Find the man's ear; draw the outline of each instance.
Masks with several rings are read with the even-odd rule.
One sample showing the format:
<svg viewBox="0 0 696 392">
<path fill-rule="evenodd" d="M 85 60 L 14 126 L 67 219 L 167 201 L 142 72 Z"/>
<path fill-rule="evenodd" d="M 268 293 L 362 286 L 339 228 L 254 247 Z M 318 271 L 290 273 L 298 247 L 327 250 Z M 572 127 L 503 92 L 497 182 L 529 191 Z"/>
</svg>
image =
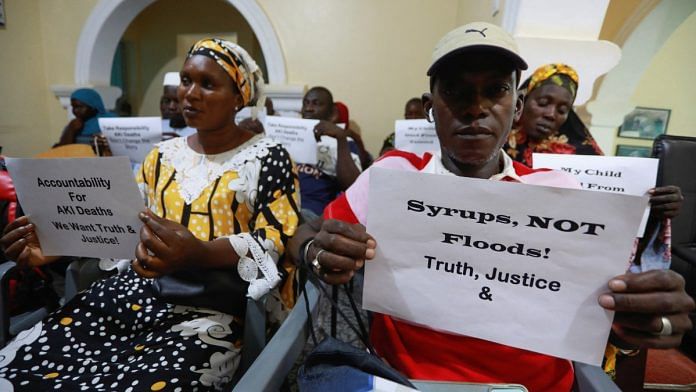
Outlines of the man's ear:
<svg viewBox="0 0 696 392">
<path fill-rule="evenodd" d="M 433 120 L 429 115 L 432 109 L 433 102 L 431 93 L 424 93 L 421 98 L 423 105 L 424 115 L 426 119 L 430 122 L 434 121 Z"/>
<path fill-rule="evenodd" d="M 516 100 L 515 109 L 514 119 L 513 124 L 517 123 L 520 119 L 523 112 L 524 106 L 524 99 L 525 97 L 523 92 L 518 92 Z"/>
</svg>

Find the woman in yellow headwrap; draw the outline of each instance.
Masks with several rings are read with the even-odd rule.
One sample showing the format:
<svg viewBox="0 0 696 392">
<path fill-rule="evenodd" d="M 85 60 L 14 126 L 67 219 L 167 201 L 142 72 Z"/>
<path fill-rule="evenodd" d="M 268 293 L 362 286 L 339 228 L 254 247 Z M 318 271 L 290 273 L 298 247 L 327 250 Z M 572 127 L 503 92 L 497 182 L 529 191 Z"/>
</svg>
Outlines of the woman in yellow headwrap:
<svg viewBox="0 0 696 392">
<path fill-rule="evenodd" d="M 532 153 L 576 154 L 581 155 L 603 155 L 601 150 L 585 126 L 574 111 L 573 106 L 577 91 L 579 79 L 575 70 L 566 64 L 548 64 L 537 69 L 530 78 L 526 80 L 520 88 L 520 93 L 524 95 L 524 108 L 522 116 L 509 135 L 507 144 L 503 148 L 513 159 L 532 167 Z"/>
<path fill-rule="evenodd" d="M 276 264 L 298 222 L 298 183 L 290 157 L 282 146 L 263 136 L 238 128 L 234 121 L 235 115 L 242 107 L 255 104 L 260 97 L 261 73 L 257 65 L 241 47 L 223 40 L 205 38 L 192 47 L 182 68 L 178 96 L 187 125 L 197 129 L 196 135 L 160 142 L 144 161 L 137 179 L 149 208 L 139 214 L 144 223 L 134 261 L 125 263 L 123 270 L 111 278 L 97 283 L 12 342 L 0 354 L 0 390 L 41 390 L 93 388 L 97 390 L 219 390 L 229 382 L 239 364 L 246 297 L 259 298 L 270 291 L 270 299 L 280 298 L 276 288 L 286 272 Z M 35 266 L 51 262 L 54 258 L 43 255 L 32 225 L 24 218 L 19 218 L 0 240 L 7 253 L 21 265 Z"/>
</svg>

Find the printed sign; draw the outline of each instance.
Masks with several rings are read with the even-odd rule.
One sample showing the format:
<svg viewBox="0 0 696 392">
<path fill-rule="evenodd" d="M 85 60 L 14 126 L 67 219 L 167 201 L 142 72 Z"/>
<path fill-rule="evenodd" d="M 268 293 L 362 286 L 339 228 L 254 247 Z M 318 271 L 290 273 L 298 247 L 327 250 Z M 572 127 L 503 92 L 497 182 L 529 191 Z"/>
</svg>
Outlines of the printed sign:
<svg viewBox="0 0 696 392">
<path fill-rule="evenodd" d="M 598 306 L 598 296 L 607 291 L 607 281 L 624 272 L 631 253 L 635 233 L 648 198 L 606 193 L 374 168 L 371 172 L 367 230 L 377 240 L 376 259 L 366 263 L 363 306 L 369 310 L 392 315 L 416 324 L 595 365 L 600 365 L 614 314 Z"/>
<path fill-rule="evenodd" d="M 641 196 L 645 195 L 647 191 L 655 186 L 659 160 L 651 158 L 621 157 L 578 155 L 556 154 L 541 154 L 535 153 L 532 157 L 534 168 L 548 168 L 563 171 L 576 177 L 584 189 Z M 642 237 L 645 230 L 650 211 L 649 205 L 644 212 L 637 237 Z"/>
<path fill-rule="evenodd" d="M 293 160 L 298 163 L 312 164 L 313 165 L 317 163 L 317 143 L 314 133 L 314 127 L 318 124 L 319 120 L 312 120 L 273 116 L 267 116 L 265 120 L 264 127 L 266 135 L 272 138 L 283 145 L 289 153 Z"/>
<path fill-rule="evenodd" d="M 104 118 L 99 118 L 99 125 L 102 132 L 107 138 L 111 150 L 114 156 L 128 156 L 132 164 L 138 164 L 143 162 L 146 156 L 152 149 L 154 144 L 162 140 L 162 121 L 160 117 L 106 117 Z"/>
<path fill-rule="evenodd" d="M 434 123 L 430 123 L 424 119 L 419 119 L 415 120 L 395 120 L 395 148 L 401 150 L 412 152 L 417 154 L 421 154 L 428 151 L 440 151 L 439 141 L 436 133 Z"/>
<path fill-rule="evenodd" d="M 144 202 L 133 177 L 129 160 L 124 157 L 102 157 L 96 158 L 53 159 L 27 159 L 7 158 L 6 163 L 16 188 L 19 201 L 26 214 L 34 224 L 44 255 L 51 255 L 108 258 L 133 258 L 142 224 L 137 214 L 145 209 Z"/>
</svg>

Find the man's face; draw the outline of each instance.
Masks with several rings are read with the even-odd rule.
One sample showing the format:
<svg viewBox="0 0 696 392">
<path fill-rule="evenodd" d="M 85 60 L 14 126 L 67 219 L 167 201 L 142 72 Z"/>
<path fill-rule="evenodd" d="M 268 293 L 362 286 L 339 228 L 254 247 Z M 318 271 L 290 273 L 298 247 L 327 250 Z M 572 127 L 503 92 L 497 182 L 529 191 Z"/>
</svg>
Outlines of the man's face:
<svg viewBox="0 0 696 392">
<path fill-rule="evenodd" d="M 181 111 L 179 107 L 179 102 L 177 96 L 177 86 L 164 86 L 163 90 L 163 94 L 160 101 L 160 107 L 161 115 L 163 119 L 169 119 L 176 115 L 181 115 Z"/>
<path fill-rule="evenodd" d="M 419 101 L 409 101 L 405 107 L 404 118 L 407 119 L 421 119 L 425 118 L 425 116 L 422 103 Z"/>
<path fill-rule="evenodd" d="M 303 99 L 302 109 L 301 110 L 302 118 L 307 119 L 330 120 L 334 110 L 333 104 L 330 100 L 328 95 L 323 90 L 310 90 Z"/>
<path fill-rule="evenodd" d="M 170 125 L 173 128 L 184 128 L 186 125 L 179 103 L 177 95 L 177 90 L 178 86 L 164 86 L 160 104 L 161 115 L 163 119 L 169 119 Z"/>
<path fill-rule="evenodd" d="M 431 96 L 426 94 L 424 98 L 425 110 L 433 109 L 433 116 L 441 146 L 443 164 L 449 162 L 459 167 L 465 166 L 474 169 L 497 163 L 500 149 L 505 142 L 514 120 L 521 114 L 522 102 L 516 95 L 516 78 L 511 66 L 500 66 L 506 62 L 499 55 L 488 53 L 474 53 L 453 58 L 438 69 Z"/>
</svg>

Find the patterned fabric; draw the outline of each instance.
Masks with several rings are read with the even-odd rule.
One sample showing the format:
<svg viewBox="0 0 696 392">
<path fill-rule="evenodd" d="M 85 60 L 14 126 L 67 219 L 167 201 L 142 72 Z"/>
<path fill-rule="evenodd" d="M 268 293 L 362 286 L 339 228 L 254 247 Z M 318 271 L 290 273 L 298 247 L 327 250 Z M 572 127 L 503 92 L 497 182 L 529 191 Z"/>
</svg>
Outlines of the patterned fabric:
<svg viewBox="0 0 696 392">
<path fill-rule="evenodd" d="M 553 84 L 567 89 L 570 93 L 573 101 L 575 99 L 579 82 L 579 78 L 577 72 L 571 67 L 567 65 L 558 63 L 548 64 L 538 68 L 531 76 L 527 88 L 527 94 L 531 93 L 536 88 L 546 84 Z"/>
<path fill-rule="evenodd" d="M 336 139 L 328 136 L 322 136 L 317 145 L 317 164 L 303 164 L 301 163 L 297 165 L 299 175 L 302 201 L 302 208 L 307 209 L 320 216 L 326 205 L 333 200 L 342 190 L 337 179 L 338 149 Z M 354 139 L 348 138 L 348 142 L 351 153 L 351 157 L 356 167 L 360 170 L 362 170 L 360 159 L 358 153 L 359 149 Z"/>
<path fill-rule="evenodd" d="M 254 105 L 260 97 L 260 88 L 263 83 L 263 78 L 261 70 L 255 62 L 243 48 L 229 41 L 213 38 L 208 38 L 199 41 L 192 46 L 188 53 L 187 58 L 197 55 L 203 55 L 212 59 L 227 72 L 234 82 L 243 99 L 244 106 Z"/>
<path fill-rule="evenodd" d="M 374 313 L 370 333 L 371 341 L 378 352 L 392 366 L 410 378 L 432 380 L 472 382 L 499 382 L 524 384 L 530 391 L 569 391 L 573 383 L 573 369 L 570 361 L 465 336 L 446 333 L 408 323 L 383 314 Z M 324 217 L 343 220 L 349 222 L 366 224 L 370 169 L 367 169 L 347 191 L 325 209 Z M 534 170 L 504 157 L 503 170 L 490 180 L 510 181 L 553 186 L 580 187 L 575 179 L 563 173 L 546 170 Z M 373 166 L 402 170 L 455 175 L 445 169 L 438 156 L 428 153 L 421 156 L 396 150 L 388 153 L 376 161 Z"/>
<path fill-rule="evenodd" d="M 140 278 L 129 268 L 125 272 L 97 283 L 31 329 L 24 332 L 0 352 L 0 390 L 124 390 L 170 391 L 219 390 L 230 380 L 239 364 L 244 315 L 238 317 L 212 309 L 179 305 L 164 302 L 154 290 L 155 280 Z M 145 159 L 138 181 L 149 207 L 158 215 L 185 225 L 198 238 L 205 241 L 227 236 L 242 259 L 249 259 L 236 270 L 226 270 L 221 273 L 240 274 L 249 284 L 249 296 L 259 295 L 273 288 L 266 302 L 270 321 L 280 321 L 294 300 L 292 281 L 281 290 L 275 286 L 280 277 L 276 263 L 299 220 L 297 178 L 288 154 L 280 145 L 258 136 L 234 150 L 214 155 L 198 154 L 187 146 L 185 139 L 179 138 L 160 143 Z M 229 301 L 246 301 L 243 296 L 224 296 Z"/>
</svg>

